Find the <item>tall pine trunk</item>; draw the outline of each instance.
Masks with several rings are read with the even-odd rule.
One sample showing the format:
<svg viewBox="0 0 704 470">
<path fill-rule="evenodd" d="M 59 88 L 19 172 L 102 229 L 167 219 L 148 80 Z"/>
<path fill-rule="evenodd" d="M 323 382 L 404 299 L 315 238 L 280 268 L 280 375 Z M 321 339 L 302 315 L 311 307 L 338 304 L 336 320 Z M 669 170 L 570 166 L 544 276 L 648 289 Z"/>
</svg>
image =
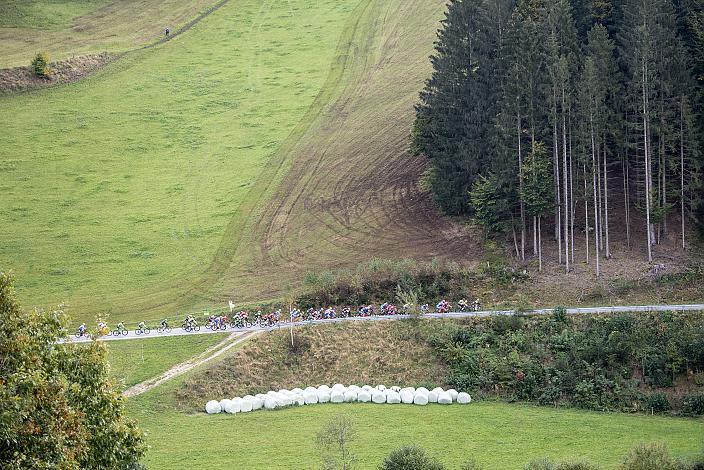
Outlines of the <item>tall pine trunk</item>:
<svg viewBox="0 0 704 470">
<path fill-rule="evenodd" d="M 583 165 L 584 189 L 585 218 L 585 236 L 586 258 L 586 263 L 589 264 L 590 263 L 589 240 L 589 217 L 588 198 L 588 194 L 587 177 L 586 162 Z"/>
<path fill-rule="evenodd" d="M 649 123 L 648 102 L 647 91 L 648 87 L 647 76 L 647 64 L 643 58 L 642 69 L 642 93 L 643 115 L 643 124 L 645 176 L 645 194 L 647 243 L 648 261 L 652 263 L 653 228 L 651 222 L 651 202 L 652 190 L 651 171 L 652 171 L 649 152 Z"/>
<path fill-rule="evenodd" d="M 606 145 L 604 145 L 604 174 L 603 178 L 604 192 L 604 219 L 605 249 L 605 258 L 610 260 L 611 256 L 609 237 L 609 223 L 608 200 L 608 179 L 607 162 L 607 158 Z"/>
<path fill-rule="evenodd" d="M 599 241 L 600 224 L 598 207 L 597 184 L 597 174 L 600 173 L 597 169 L 597 160 L 596 155 L 597 151 L 593 125 L 593 117 L 590 117 L 590 126 L 592 153 L 592 177 L 594 212 L 594 226 L 595 248 L 596 272 L 598 278 L 600 275 L 600 265 L 599 254 L 600 250 Z"/>
<path fill-rule="evenodd" d="M 564 236 L 565 262 L 565 269 L 568 274 L 570 270 L 569 237 L 569 216 L 570 212 L 568 209 L 568 176 L 567 153 L 566 119 L 565 110 L 565 93 L 564 84 L 563 82 L 562 93 L 562 105 L 561 109 L 562 113 L 562 129 L 563 163 L 563 182 L 564 224 Z"/>
<path fill-rule="evenodd" d="M 517 134 L 519 171 L 520 208 L 521 228 L 521 248 L 520 252 L 521 260 L 525 262 L 525 251 L 526 229 L 525 204 L 523 197 L 523 162 L 522 157 L 521 134 L 521 119 L 520 110 L 517 110 Z"/>
<path fill-rule="evenodd" d="M 681 96 L 680 111 L 680 180 L 681 218 L 681 234 L 682 248 L 685 249 L 685 202 L 684 179 L 684 102 L 684 96 Z"/>
</svg>

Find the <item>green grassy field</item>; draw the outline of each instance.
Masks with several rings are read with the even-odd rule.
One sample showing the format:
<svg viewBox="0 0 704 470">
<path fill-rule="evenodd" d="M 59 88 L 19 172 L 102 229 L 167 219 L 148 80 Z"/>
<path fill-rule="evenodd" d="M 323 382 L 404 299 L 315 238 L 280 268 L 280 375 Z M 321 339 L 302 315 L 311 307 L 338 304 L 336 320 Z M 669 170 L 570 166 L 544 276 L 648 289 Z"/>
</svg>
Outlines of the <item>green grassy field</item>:
<svg viewBox="0 0 704 470">
<path fill-rule="evenodd" d="M 107 341 L 108 357 L 112 377 L 122 381 L 128 387 L 158 375 L 175 365 L 197 355 L 226 338 L 228 333 L 221 334 L 208 334 L 179 337 L 167 337 L 128 341 Z"/>
<path fill-rule="evenodd" d="M 42 50 L 50 51 L 53 59 L 62 59 L 70 56 L 107 51 L 120 52 L 144 45 L 162 38 L 164 27 L 169 27 L 174 30 L 214 4 L 217 0 L 162 0 L 158 2 L 143 0 L 3 0 L 0 4 L 0 44 L 4 53 L 0 56 L 0 68 L 28 65 L 34 54 Z"/>
<path fill-rule="evenodd" d="M 196 298 L 204 294 L 198 286 L 205 272 L 214 272 L 213 261 L 228 225 L 237 224 L 237 216 L 250 213 L 242 204 L 251 204 L 251 189 L 271 157 L 306 112 L 324 84 L 342 29 L 358 0 L 293 0 L 285 2 L 245 0 L 229 3 L 182 36 L 159 47 L 130 55 L 85 81 L 59 88 L 0 100 L 3 110 L 14 118 L 0 122 L 0 190 L 4 196 L 0 212 L 0 263 L 17 274 L 17 292 L 27 307 L 67 301 L 69 312 L 127 311 L 136 319 L 143 318 L 145 308 L 181 302 L 189 289 Z"/>
<path fill-rule="evenodd" d="M 226 398 L 227 393 L 205 392 L 202 397 L 182 393 L 193 379 L 207 375 L 211 381 L 227 382 L 234 379 L 220 366 L 235 362 L 242 368 L 259 367 L 266 363 L 249 353 L 248 342 L 144 394 L 126 401 L 127 411 L 147 431 L 150 448 L 144 461 L 148 467 L 157 469 L 204 468 L 222 469 L 233 468 L 318 468 L 320 463 L 318 452 L 313 443 L 316 432 L 340 412 L 353 418 L 358 436 L 353 447 L 361 468 L 375 468 L 389 451 L 406 444 L 416 443 L 442 459 L 452 470 L 471 457 L 489 469 L 520 469 L 532 459 L 547 457 L 558 460 L 581 458 L 592 460 L 607 468 L 614 468 L 634 445 L 642 442 L 663 441 L 679 456 L 696 456 L 704 447 L 704 420 L 611 413 L 601 413 L 485 401 L 475 402 L 467 406 L 382 406 L 370 404 L 332 404 L 232 415 L 206 415 L 203 411 L 185 412 L 181 410 L 203 409 L 206 400 Z M 279 385 L 290 388 L 295 385 L 291 382 Z M 274 357 L 278 352 L 274 346 L 270 346 Z M 228 388 L 239 386 L 235 381 Z"/>
<path fill-rule="evenodd" d="M 615 468 L 629 449 L 640 442 L 663 441 L 679 456 L 697 456 L 704 443 L 704 422 L 684 419 L 595 413 L 485 402 L 462 406 L 431 405 L 424 407 L 406 405 L 388 406 L 365 404 L 322 405 L 234 415 L 181 414 L 171 411 L 151 412 L 149 404 L 152 398 L 131 400 L 127 405 L 149 435 L 150 450 L 145 461 L 150 469 L 206 468 L 218 469 L 239 468 L 318 468 L 321 462 L 314 441 L 315 433 L 337 414 L 347 414 L 353 419 L 358 436 L 352 447 L 359 460 L 359 468 L 375 468 L 390 451 L 407 444 L 418 444 L 441 459 L 449 468 L 456 469 L 470 457 L 489 469 L 520 469 L 532 459 L 547 457 L 563 460 L 577 458 L 590 459 L 606 468 Z"/>
</svg>

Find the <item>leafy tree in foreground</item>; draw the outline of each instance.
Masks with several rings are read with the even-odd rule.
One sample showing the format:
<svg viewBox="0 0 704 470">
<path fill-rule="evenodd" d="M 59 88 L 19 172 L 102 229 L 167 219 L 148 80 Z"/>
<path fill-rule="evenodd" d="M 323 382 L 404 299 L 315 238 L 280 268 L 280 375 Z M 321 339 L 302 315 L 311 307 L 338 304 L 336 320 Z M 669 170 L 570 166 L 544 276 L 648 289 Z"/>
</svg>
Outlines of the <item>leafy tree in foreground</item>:
<svg viewBox="0 0 704 470">
<path fill-rule="evenodd" d="M 146 449 L 143 435 L 134 422 L 124 417 L 122 398 L 113 381 L 109 379 L 105 345 L 95 342 L 86 347 L 68 343 L 60 344 L 56 341 L 66 336 L 64 312 L 23 311 L 16 301 L 10 276 L 0 272 L 0 468 L 17 469 L 54 469 L 121 469 L 134 468 Z"/>
</svg>

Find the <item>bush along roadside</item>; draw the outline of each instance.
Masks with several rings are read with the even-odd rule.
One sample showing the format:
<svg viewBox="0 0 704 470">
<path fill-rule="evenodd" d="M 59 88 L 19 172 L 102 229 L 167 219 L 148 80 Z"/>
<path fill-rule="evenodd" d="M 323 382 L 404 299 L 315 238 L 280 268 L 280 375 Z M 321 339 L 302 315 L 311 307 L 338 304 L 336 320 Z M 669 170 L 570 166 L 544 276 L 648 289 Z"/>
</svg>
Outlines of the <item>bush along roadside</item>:
<svg viewBox="0 0 704 470">
<path fill-rule="evenodd" d="M 450 369 L 448 383 L 458 389 L 472 392 L 474 396 L 495 397 L 511 401 L 522 401 L 551 406 L 571 406 L 590 410 L 679 414 L 693 416 L 704 415 L 704 317 L 699 313 L 645 313 L 572 317 L 559 310 L 551 317 L 525 316 L 499 316 L 486 319 L 467 319 L 460 322 L 446 322 L 441 325 L 424 324 L 426 339 Z"/>
</svg>

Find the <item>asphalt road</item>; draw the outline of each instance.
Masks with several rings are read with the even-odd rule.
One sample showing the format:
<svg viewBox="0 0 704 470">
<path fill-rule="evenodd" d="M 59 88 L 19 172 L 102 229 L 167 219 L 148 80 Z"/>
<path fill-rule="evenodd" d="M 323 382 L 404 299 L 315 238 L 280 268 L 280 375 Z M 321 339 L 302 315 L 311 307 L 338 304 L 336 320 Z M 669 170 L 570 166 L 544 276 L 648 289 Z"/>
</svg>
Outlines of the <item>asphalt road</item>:
<svg viewBox="0 0 704 470">
<path fill-rule="evenodd" d="M 288 322 L 282 322 L 278 325 L 267 327 L 254 326 L 249 328 L 220 330 L 209 330 L 202 326 L 199 331 L 187 332 L 179 327 L 173 328 L 171 332 L 157 332 L 155 327 L 150 333 L 137 335 L 135 331 L 129 331 L 128 335 L 114 336 L 101 336 L 100 340 L 108 341 L 141 339 L 159 337 L 167 337 L 200 334 L 209 334 L 256 331 L 268 331 L 299 326 L 358 321 L 390 321 L 410 318 L 410 315 L 394 315 L 392 316 L 378 316 L 339 318 L 325 320 L 299 321 L 292 325 Z M 704 311 L 704 304 L 681 304 L 679 305 L 657 305 L 598 307 L 572 308 L 566 309 L 568 315 L 572 315 L 629 312 L 686 311 Z M 487 317 L 501 315 L 516 315 L 516 310 L 493 310 L 491 311 L 455 312 L 443 313 L 432 313 L 424 314 L 422 318 L 448 318 Z M 536 315 L 548 315 L 553 313 L 553 309 L 537 309 L 521 313 Z M 72 335 L 70 339 L 75 342 L 86 342 L 92 340 L 87 337 L 77 338 Z"/>
</svg>

